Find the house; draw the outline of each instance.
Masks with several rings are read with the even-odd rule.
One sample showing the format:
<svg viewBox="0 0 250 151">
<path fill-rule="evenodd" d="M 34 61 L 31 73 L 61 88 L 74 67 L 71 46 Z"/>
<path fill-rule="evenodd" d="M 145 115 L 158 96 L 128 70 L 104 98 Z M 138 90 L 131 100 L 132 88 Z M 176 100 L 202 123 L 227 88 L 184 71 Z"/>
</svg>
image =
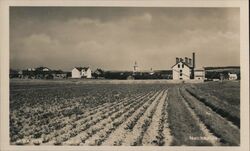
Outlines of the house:
<svg viewBox="0 0 250 151">
<path fill-rule="evenodd" d="M 71 74 L 72 72 L 72 78 L 92 78 L 92 76 L 91 69 L 88 67 L 76 67 L 73 69 L 72 70 Z"/>
<path fill-rule="evenodd" d="M 228 79 L 231 80 L 237 80 L 238 76 L 237 78 L 237 74 L 234 74 L 228 73 L 228 77 L 229 75 Z"/>
<path fill-rule="evenodd" d="M 205 72 L 204 68 L 199 68 L 201 69 L 194 69 L 194 79 L 199 80 L 205 80 Z"/>
</svg>

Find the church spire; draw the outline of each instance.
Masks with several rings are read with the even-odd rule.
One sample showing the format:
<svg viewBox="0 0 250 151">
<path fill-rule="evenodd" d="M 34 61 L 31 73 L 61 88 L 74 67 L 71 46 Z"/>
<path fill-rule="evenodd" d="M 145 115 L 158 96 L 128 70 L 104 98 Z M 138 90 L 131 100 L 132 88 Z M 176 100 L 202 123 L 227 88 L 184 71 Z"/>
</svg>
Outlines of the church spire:
<svg viewBox="0 0 250 151">
<path fill-rule="evenodd" d="M 135 63 L 133 67 L 134 67 L 133 72 L 137 72 L 138 70 L 138 65 L 136 61 L 135 62 Z"/>
</svg>

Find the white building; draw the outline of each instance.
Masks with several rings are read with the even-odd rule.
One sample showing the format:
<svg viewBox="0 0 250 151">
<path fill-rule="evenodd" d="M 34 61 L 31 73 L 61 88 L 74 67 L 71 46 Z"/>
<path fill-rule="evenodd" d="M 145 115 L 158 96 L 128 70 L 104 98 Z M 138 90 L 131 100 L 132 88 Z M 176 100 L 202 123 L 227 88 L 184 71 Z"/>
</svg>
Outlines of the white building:
<svg viewBox="0 0 250 151">
<path fill-rule="evenodd" d="M 233 74 L 229 73 L 228 72 L 229 80 L 237 80 L 237 74 Z"/>
<path fill-rule="evenodd" d="M 179 62 L 178 60 L 176 64 L 172 66 L 173 76 L 173 80 L 186 80 L 190 79 L 192 68 L 191 65 L 186 63 L 181 60 Z"/>
<path fill-rule="evenodd" d="M 72 69 L 72 78 L 92 78 L 92 76 L 91 69 L 88 67 L 74 67 L 76 68 Z"/>
<path fill-rule="evenodd" d="M 195 69 L 194 72 L 194 79 L 199 80 L 205 80 L 205 72 L 204 68 L 199 68 L 201 69 Z"/>
</svg>

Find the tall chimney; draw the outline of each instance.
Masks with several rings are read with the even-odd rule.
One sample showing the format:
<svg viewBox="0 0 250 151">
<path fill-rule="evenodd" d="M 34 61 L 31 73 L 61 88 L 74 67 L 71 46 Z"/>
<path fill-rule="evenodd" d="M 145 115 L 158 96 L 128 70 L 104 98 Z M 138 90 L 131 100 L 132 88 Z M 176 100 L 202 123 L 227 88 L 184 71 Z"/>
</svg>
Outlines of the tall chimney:
<svg viewBox="0 0 250 151">
<path fill-rule="evenodd" d="M 183 58 L 179 58 L 179 61 L 182 62 L 183 62 Z"/>
<path fill-rule="evenodd" d="M 193 58 L 193 65 L 192 65 L 194 69 L 195 67 L 195 53 L 194 52 L 192 53 L 193 57 L 192 60 Z"/>
<path fill-rule="evenodd" d="M 179 61 L 179 58 L 177 56 L 176 58 L 176 63 L 180 62 Z"/>
<path fill-rule="evenodd" d="M 185 63 L 188 64 L 190 64 L 188 62 L 188 58 L 186 56 L 185 59 Z"/>
</svg>

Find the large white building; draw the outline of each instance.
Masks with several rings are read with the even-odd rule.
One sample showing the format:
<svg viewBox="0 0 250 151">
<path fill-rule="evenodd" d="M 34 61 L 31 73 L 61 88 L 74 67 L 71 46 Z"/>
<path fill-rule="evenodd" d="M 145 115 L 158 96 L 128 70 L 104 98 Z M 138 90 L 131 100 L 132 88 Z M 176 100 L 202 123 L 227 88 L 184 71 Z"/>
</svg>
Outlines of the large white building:
<svg viewBox="0 0 250 151">
<path fill-rule="evenodd" d="M 74 67 L 76 68 L 72 69 L 72 78 L 92 78 L 92 76 L 91 69 L 88 67 Z"/>
<path fill-rule="evenodd" d="M 185 57 L 185 59 L 180 58 L 176 58 L 176 64 L 172 66 L 173 80 L 187 80 L 191 79 L 200 80 L 204 80 L 205 78 L 205 70 L 203 68 L 197 69 L 195 67 L 195 53 L 193 53 L 192 56 L 193 57 L 192 59 L 187 57 Z"/>
<path fill-rule="evenodd" d="M 181 59 L 179 61 L 179 58 L 175 65 L 172 66 L 173 78 L 173 80 L 185 80 L 190 79 L 191 74 L 192 70 L 192 69 L 191 65 L 185 62 Z"/>
</svg>

